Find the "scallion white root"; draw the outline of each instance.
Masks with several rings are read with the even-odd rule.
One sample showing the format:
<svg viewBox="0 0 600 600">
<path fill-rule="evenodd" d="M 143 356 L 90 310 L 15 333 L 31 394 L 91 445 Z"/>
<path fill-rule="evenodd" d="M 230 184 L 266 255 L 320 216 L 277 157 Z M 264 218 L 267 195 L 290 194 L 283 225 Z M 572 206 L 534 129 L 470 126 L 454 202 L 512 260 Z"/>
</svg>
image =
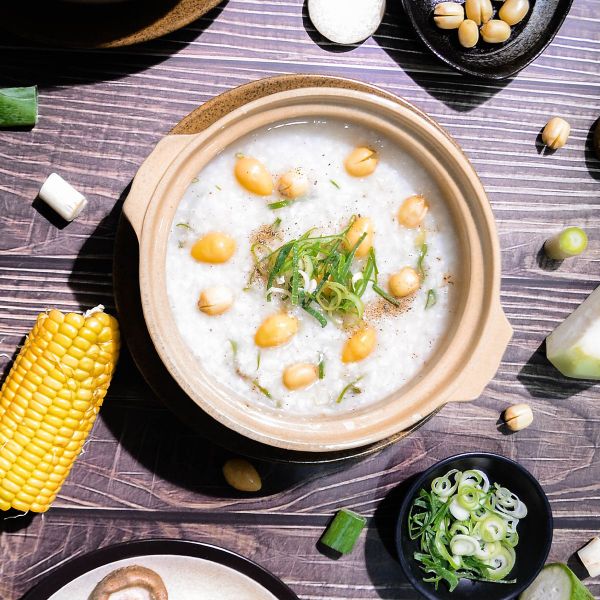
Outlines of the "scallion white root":
<svg viewBox="0 0 600 600">
<path fill-rule="evenodd" d="M 87 204 L 86 198 L 59 175 L 53 172 L 46 180 L 39 191 L 39 197 L 54 210 L 64 219 L 68 221 L 73 221 L 81 212 Z"/>
<path fill-rule="evenodd" d="M 581 561 L 592 578 L 600 575 L 600 538 L 595 537 L 584 547 L 577 553 Z"/>
</svg>

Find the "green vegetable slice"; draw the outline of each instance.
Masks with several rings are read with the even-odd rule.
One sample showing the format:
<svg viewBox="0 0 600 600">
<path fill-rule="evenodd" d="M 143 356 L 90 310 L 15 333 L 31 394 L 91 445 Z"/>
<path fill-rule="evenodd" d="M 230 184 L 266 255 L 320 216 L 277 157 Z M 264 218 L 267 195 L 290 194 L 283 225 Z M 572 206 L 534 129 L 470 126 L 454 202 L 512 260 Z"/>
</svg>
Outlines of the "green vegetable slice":
<svg viewBox="0 0 600 600">
<path fill-rule="evenodd" d="M 363 376 L 361 376 L 349 383 L 344 387 L 338 396 L 336 400 L 336 403 L 341 403 L 344 397 L 349 390 L 355 388 L 356 384 L 361 380 L 362 380 Z"/>
<path fill-rule="evenodd" d="M 277 210 L 288 206 L 292 204 L 294 202 L 291 200 L 281 200 L 283 201 L 279 201 L 272 203 L 268 204 L 267 207 L 272 210 Z"/>
<path fill-rule="evenodd" d="M 11 127 L 32 127 L 37 124 L 38 116 L 38 95 L 36 86 L 30 87 L 0 88 L 0 127 L 8 128 Z"/>
<path fill-rule="evenodd" d="M 424 261 L 428 251 L 428 245 L 425 243 L 423 243 L 420 248 L 419 256 L 417 262 L 417 270 L 424 280 L 426 274 L 424 267 Z"/>
<path fill-rule="evenodd" d="M 320 540 L 322 544 L 338 552 L 343 555 L 350 553 L 353 549 L 362 531 L 366 524 L 366 518 L 351 510 L 343 508 L 335 516 L 333 520 L 327 528 Z"/>
<path fill-rule="evenodd" d="M 319 355 L 318 368 L 318 378 L 320 379 L 324 379 L 325 375 L 325 359 L 323 354 L 322 353 Z"/>
<path fill-rule="evenodd" d="M 434 306 L 437 302 L 437 294 L 435 290 L 433 289 L 429 289 L 427 293 L 427 297 L 425 307 L 426 310 Z"/>
<path fill-rule="evenodd" d="M 578 227 L 568 227 L 553 237 L 546 241 L 544 245 L 544 250 L 547 256 L 554 260 L 560 260 L 579 255 L 584 252 L 588 244 L 588 239 L 584 230 Z"/>
</svg>

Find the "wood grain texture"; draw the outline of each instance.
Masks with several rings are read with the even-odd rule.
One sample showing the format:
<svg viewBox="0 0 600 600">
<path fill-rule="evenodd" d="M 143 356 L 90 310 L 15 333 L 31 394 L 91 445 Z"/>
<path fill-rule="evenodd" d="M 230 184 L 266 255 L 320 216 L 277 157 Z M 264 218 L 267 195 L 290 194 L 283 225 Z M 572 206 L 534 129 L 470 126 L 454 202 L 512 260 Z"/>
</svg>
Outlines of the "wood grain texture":
<svg viewBox="0 0 600 600">
<path fill-rule="evenodd" d="M 88 550 L 116 542 L 158 536 L 194 539 L 218 543 L 252 557 L 288 582 L 303 599 L 414 598 L 389 549 L 398 484 L 442 458 L 466 450 L 490 450 L 515 458 L 536 475 L 548 493 L 557 522 L 551 559 L 565 561 L 600 528 L 600 424 L 598 387 L 565 380 L 545 361 L 540 344 L 600 281 L 600 164 L 590 150 L 590 130 L 600 114 L 600 0 L 578 0 L 560 33 L 544 54 L 512 81 L 490 83 L 461 77 L 438 62 L 419 45 L 397 3 L 393 1 L 377 36 L 346 52 L 320 39 L 308 21 L 302 0 L 230 0 L 189 27 L 149 44 L 106 52 L 41 49 L 2 35 L 0 42 L 0 85 L 40 85 L 40 124 L 31 132 L 0 132 L 0 367 L 6 367 L 39 312 L 52 305 L 69 311 L 102 303 L 112 310 L 112 251 L 122 194 L 145 156 L 166 132 L 197 105 L 234 86 L 262 77 L 291 72 L 312 72 L 358 78 L 407 98 L 440 122 L 461 144 L 485 183 L 497 222 L 503 255 L 502 302 L 516 332 L 495 379 L 475 404 L 451 405 L 406 440 L 362 462 L 332 471 L 259 464 L 266 490 L 260 497 L 235 497 L 223 482 L 219 468 L 228 454 L 187 429 L 150 393 L 126 353 L 100 418 L 54 508 L 44 516 L 3 521 L 0 527 L 0 599 L 15 600 L 53 567 Z M 357 552 L 334 563 L 319 554 L 314 545 L 329 517 L 343 504 L 370 516 L 370 529 Z M 77 221 L 61 229 L 32 203 L 43 180 L 50 171 L 61 173 L 88 197 L 90 205 Z M 538 252 L 546 236 L 570 222 L 585 226 L 592 242 L 586 254 L 552 270 L 540 263 Z M 553 155 L 544 155 L 535 141 L 546 120 L 555 113 L 566 117 L 573 127 L 568 146 Z M 532 404 L 536 417 L 533 426 L 517 435 L 503 436 L 495 426 L 501 410 L 517 400 Z M 590 581 L 591 591 L 600 595 L 600 584 Z"/>
</svg>

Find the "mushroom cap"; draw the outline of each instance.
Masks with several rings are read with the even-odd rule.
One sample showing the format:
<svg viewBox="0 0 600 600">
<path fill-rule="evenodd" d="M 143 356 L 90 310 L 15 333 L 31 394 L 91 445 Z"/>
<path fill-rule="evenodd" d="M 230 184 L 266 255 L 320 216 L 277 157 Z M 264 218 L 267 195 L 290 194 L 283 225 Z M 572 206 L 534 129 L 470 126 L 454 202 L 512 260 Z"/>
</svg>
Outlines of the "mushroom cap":
<svg viewBox="0 0 600 600">
<path fill-rule="evenodd" d="M 139 565 L 131 565 L 113 571 L 104 577 L 96 586 L 90 595 L 89 600 L 110 600 L 112 595 L 122 591 L 135 588 L 146 590 L 149 594 L 151 600 L 168 600 L 168 593 L 162 578 L 155 571 Z"/>
</svg>

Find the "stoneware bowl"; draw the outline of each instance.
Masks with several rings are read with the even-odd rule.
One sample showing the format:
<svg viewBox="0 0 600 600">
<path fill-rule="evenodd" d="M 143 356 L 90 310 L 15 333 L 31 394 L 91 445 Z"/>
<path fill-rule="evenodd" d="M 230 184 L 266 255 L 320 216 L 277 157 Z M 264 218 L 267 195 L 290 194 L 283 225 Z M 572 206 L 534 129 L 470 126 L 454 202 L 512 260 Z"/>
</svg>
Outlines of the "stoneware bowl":
<svg viewBox="0 0 600 600">
<path fill-rule="evenodd" d="M 161 141 L 139 170 L 124 206 L 124 213 L 138 236 L 140 251 L 140 290 L 146 324 L 158 354 L 173 377 L 198 407 L 226 426 L 259 442 L 281 448 L 311 452 L 327 452 L 359 447 L 381 440 L 411 426 L 447 402 L 476 399 L 494 375 L 512 333 L 499 302 L 500 260 L 497 236 L 488 200 L 475 171 L 456 143 L 433 121 L 408 103 L 392 101 L 374 94 L 343 89 L 322 87 L 297 89 L 273 94 L 247 103 L 223 116 L 201 133 L 192 135 L 169 135 Z M 299 417 L 256 405 L 221 385 L 199 366 L 179 335 L 167 298 L 165 260 L 167 242 L 174 214 L 184 191 L 207 163 L 234 141 L 252 131 L 283 120 L 308 117 L 333 118 L 353 122 L 385 134 L 423 164 L 443 192 L 458 231 L 462 270 L 460 274 L 454 321 L 425 369 L 401 389 L 368 408 L 326 416 Z"/>
<path fill-rule="evenodd" d="M 515 598 L 530 585 L 545 564 L 553 539 L 553 519 L 550 505 L 544 492 L 537 480 L 523 467 L 514 461 L 499 455 L 488 453 L 467 453 L 450 457 L 437 463 L 417 477 L 405 495 L 400 509 L 396 533 L 396 545 L 401 565 L 408 579 L 423 597 L 432 600 L 507 600 Z M 424 573 L 412 556 L 418 549 L 418 541 L 409 539 L 407 526 L 409 511 L 421 488 L 429 489 L 434 479 L 447 473 L 451 469 L 465 470 L 479 469 L 485 472 L 491 481 L 509 488 L 527 505 L 528 513 L 518 524 L 519 542 L 516 548 L 516 564 L 506 579 L 516 579 L 514 584 L 502 584 L 462 580 L 452 593 L 443 581 L 436 592 L 433 584 L 423 582 Z"/>
</svg>

